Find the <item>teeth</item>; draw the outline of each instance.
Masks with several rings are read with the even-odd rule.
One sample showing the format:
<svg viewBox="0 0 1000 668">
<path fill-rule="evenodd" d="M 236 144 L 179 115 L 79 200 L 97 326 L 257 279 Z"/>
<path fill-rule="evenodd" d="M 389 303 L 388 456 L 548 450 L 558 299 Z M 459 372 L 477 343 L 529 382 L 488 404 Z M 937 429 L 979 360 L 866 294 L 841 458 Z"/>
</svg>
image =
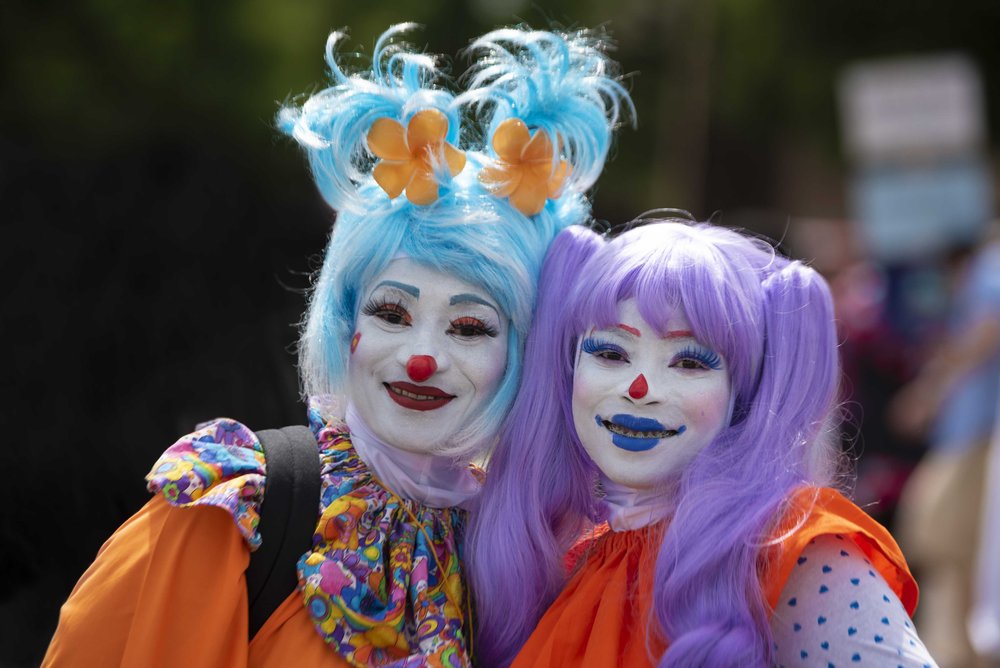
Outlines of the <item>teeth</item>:
<svg viewBox="0 0 1000 668">
<path fill-rule="evenodd" d="M 632 430 L 606 420 L 603 423 L 604 427 L 613 433 L 631 438 L 642 439 L 659 439 L 671 437 L 678 434 L 678 430 L 662 430 L 640 431 Z"/>
<path fill-rule="evenodd" d="M 391 391 L 397 394 L 414 400 L 427 401 L 442 399 L 443 397 L 417 394 L 391 386 L 388 386 Z"/>
</svg>

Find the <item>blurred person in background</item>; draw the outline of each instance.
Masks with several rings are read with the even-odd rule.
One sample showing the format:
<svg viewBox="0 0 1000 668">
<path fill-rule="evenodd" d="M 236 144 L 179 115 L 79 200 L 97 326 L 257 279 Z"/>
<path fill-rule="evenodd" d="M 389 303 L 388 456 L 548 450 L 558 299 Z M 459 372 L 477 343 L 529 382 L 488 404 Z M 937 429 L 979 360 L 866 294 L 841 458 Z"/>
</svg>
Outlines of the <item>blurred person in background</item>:
<svg viewBox="0 0 1000 668">
<path fill-rule="evenodd" d="M 1000 567 L 1000 471 L 1000 430 L 996 430 L 990 447 L 988 468 L 981 510 L 980 534 L 976 580 L 973 590 L 973 608 L 968 625 L 972 645 L 981 656 L 988 657 L 996 665 L 1000 660 Z"/>
<path fill-rule="evenodd" d="M 889 423 L 901 434 L 915 439 L 926 437 L 930 448 L 910 478 L 902 494 L 897 520 L 898 537 L 922 583 L 922 609 L 916 620 L 928 648 L 943 666 L 1000 665 L 977 656 L 970 642 L 967 626 L 970 613 L 988 452 L 995 430 L 997 406 L 1000 395 L 1000 242 L 992 235 L 981 241 L 954 245 L 946 261 L 952 303 L 945 334 L 931 351 L 915 378 L 894 397 L 888 415 Z"/>
<path fill-rule="evenodd" d="M 914 374 L 917 340 L 927 328 L 926 322 L 906 321 L 896 316 L 905 297 L 900 273 L 880 264 L 865 250 L 854 221 L 838 219 L 803 218 L 789 228 L 788 241 L 796 257 L 809 258 L 809 265 L 828 281 L 833 299 L 839 340 L 839 351 L 844 379 L 840 389 L 845 419 L 841 429 L 843 448 L 855 461 L 854 501 L 884 526 L 892 526 L 901 490 L 923 451 L 888 427 L 885 415 L 891 398 Z"/>
</svg>

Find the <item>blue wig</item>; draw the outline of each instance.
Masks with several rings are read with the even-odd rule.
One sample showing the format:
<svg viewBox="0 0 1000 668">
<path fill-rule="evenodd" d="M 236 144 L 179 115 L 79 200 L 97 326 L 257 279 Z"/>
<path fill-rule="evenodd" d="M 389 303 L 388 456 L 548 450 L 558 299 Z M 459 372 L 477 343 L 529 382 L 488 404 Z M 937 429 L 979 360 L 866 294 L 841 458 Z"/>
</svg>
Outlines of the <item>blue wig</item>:
<svg viewBox="0 0 1000 668">
<path fill-rule="evenodd" d="M 348 351 L 363 290 L 392 260 L 402 256 L 485 289 L 508 317 L 510 334 L 506 372 L 495 397 L 456 439 L 438 449 L 459 459 L 474 457 L 490 444 L 512 402 L 519 381 L 523 344 L 530 324 L 539 269 L 550 241 L 567 225 L 587 222 L 591 211 L 585 193 L 601 171 L 622 105 L 632 110 L 627 94 L 615 80 L 611 64 L 592 37 L 520 30 L 496 31 L 473 45 L 506 44 L 505 58 L 490 60 L 489 75 L 469 76 L 470 89 L 458 97 L 449 91 L 434 59 L 397 42 L 399 35 L 415 26 L 405 23 L 388 29 L 376 43 L 370 69 L 348 76 L 338 64 L 335 49 L 343 34 L 332 34 L 325 53 L 333 85 L 309 97 L 301 107 L 283 107 L 278 116 L 279 127 L 305 149 L 318 188 L 338 215 L 320 273 L 315 283 L 300 340 L 300 370 L 305 393 L 350 393 L 345 384 Z M 366 137 L 377 119 L 386 118 L 405 124 L 417 113 L 429 109 L 437 110 L 449 121 L 445 141 L 465 151 L 467 164 L 454 178 L 440 163 L 433 166 L 439 197 L 429 205 L 417 205 L 402 197 L 391 198 L 371 175 L 375 159 Z M 556 137 L 571 170 L 561 193 L 534 216 L 527 216 L 480 184 L 478 172 L 495 159 L 484 132 L 512 115 Z"/>
</svg>

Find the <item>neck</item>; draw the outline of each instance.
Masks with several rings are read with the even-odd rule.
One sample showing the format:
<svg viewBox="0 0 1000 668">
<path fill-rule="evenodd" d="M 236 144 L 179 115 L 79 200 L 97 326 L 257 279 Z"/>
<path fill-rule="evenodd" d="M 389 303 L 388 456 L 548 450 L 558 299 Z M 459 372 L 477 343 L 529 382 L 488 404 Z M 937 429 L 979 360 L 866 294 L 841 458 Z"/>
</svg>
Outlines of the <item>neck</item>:
<svg viewBox="0 0 1000 668">
<path fill-rule="evenodd" d="M 466 464 L 456 463 L 453 459 L 428 453 L 415 453 L 402 450 L 378 438 L 356 411 L 353 404 L 348 404 L 345 421 L 350 431 L 352 444 L 361 458 L 385 487 L 401 497 L 413 500 L 432 508 L 462 507 L 480 491 L 481 486 Z"/>
<path fill-rule="evenodd" d="M 673 485 L 663 485 L 648 489 L 637 489 L 616 483 L 601 475 L 600 482 L 605 494 L 603 503 L 607 510 L 607 520 L 611 529 L 617 532 L 639 529 L 662 520 L 671 515 L 675 509 L 674 489 Z"/>
</svg>

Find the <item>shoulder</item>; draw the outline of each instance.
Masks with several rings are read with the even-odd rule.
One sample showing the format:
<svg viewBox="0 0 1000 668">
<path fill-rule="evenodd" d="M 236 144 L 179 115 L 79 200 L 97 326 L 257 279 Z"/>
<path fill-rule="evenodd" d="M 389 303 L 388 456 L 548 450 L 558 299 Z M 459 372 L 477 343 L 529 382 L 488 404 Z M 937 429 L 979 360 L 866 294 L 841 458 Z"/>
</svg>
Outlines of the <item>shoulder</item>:
<svg viewBox="0 0 1000 668">
<path fill-rule="evenodd" d="M 263 496 L 266 469 L 263 450 L 256 434 L 243 424 L 231 419 L 219 419 L 201 426 L 195 431 L 179 439 L 162 454 L 146 477 L 148 490 L 154 494 L 161 495 L 168 504 L 176 507 L 213 506 L 221 508 L 231 515 L 244 539 L 252 551 L 260 545 L 260 537 L 256 530 L 259 519 L 259 506 Z"/>
<path fill-rule="evenodd" d="M 257 433 L 236 420 L 222 418 L 200 425 L 195 431 L 180 438 L 161 455 L 146 478 L 148 491 L 161 496 L 170 506 L 182 508 L 204 506 L 221 508 L 231 517 L 250 550 L 255 551 L 262 543 L 258 528 L 260 520 L 260 507 L 265 494 L 267 468 L 264 450 Z M 317 455 L 320 459 L 324 498 L 340 496 L 350 490 L 368 472 L 353 448 L 347 426 L 342 420 L 337 398 L 328 396 L 310 397 L 307 421 L 316 441 Z"/>
<path fill-rule="evenodd" d="M 907 610 L 890 585 L 857 545 L 843 536 L 826 534 L 815 538 L 806 545 L 785 585 L 771 622 L 778 665 L 787 665 L 817 658 L 832 664 L 874 663 L 881 665 L 930 666 L 933 662 L 919 638 Z"/>
<path fill-rule="evenodd" d="M 966 291 L 978 306 L 995 309 L 1000 298 L 1000 243 L 994 242 L 982 250 L 975 256 L 966 283 Z"/>
<path fill-rule="evenodd" d="M 887 530 L 837 490 L 817 487 L 803 487 L 796 490 L 789 496 L 780 520 L 765 548 L 763 555 L 765 595 L 772 609 L 777 604 L 778 596 L 806 548 L 813 540 L 821 536 L 831 536 L 854 544 L 880 575 L 887 581 L 911 615 L 917 604 L 917 587 L 899 547 Z"/>
</svg>

